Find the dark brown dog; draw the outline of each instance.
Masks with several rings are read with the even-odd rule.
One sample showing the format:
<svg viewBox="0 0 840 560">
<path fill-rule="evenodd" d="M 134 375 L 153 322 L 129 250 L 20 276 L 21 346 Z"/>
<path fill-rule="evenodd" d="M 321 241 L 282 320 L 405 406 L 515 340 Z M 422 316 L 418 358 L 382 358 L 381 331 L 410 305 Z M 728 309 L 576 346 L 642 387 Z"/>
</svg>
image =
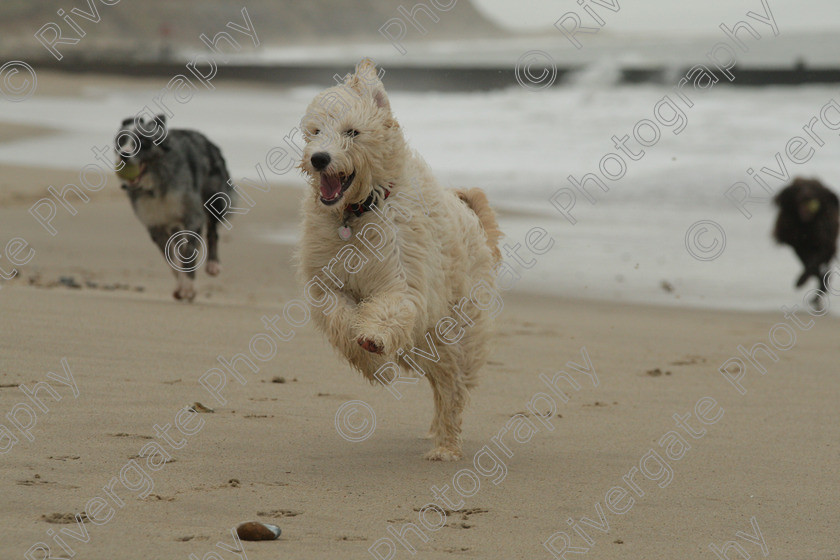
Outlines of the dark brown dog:
<svg viewBox="0 0 840 560">
<path fill-rule="evenodd" d="M 817 277 L 821 291 L 826 292 L 824 276 L 828 269 L 828 263 L 835 256 L 838 231 L 838 197 L 818 180 L 798 177 L 775 197 L 774 202 L 780 208 L 774 231 L 774 238 L 781 244 L 791 245 L 804 266 L 804 270 L 795 285 L 800 288 L 811 276 Z"/>
</svg>

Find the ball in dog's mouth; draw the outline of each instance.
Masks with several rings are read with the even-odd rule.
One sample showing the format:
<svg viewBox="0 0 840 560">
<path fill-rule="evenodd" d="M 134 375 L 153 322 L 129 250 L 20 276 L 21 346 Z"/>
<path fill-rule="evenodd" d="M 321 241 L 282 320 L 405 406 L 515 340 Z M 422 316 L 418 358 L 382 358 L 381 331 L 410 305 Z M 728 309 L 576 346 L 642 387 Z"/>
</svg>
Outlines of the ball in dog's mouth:
<svg viewBox="0 0 840 560">
<path fill-rule="evenodd" d="M 125 162 L 122 168 L 116 170 L 117 176 L 130 182 L 136 181 L 143 172 L 146 166 L 143 164 L 138 165 L 132 163 Z"/>
<path fill-rule="evenodd" d="M 351 184 L 355 176 L 355 170 L 349 175 L 342 172 L 335 174 L 331 174 L 321 173 L 319 189 L 321 202 L 326 205 L 332 205 L 336 203 Z"/>
</svg>

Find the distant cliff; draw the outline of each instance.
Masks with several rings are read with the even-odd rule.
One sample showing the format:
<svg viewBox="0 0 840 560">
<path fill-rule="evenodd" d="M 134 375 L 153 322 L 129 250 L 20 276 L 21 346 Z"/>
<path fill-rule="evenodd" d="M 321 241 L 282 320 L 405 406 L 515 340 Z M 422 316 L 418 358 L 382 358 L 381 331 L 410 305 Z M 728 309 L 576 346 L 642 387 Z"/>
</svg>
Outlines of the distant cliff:
<svg viewBox="0 0 840 560">
<path fill-rule="evenodd" d="M 337 44 L 349 41 L 388 42 L 378 30 L 390 21 L 388 32 L 395 36 L 404 33 L 406 40 L 439 39 L 473 37 L 494 37 L 503 32 L 481 14 L 466 0 L 408 0 L 404 3 L 384 0 L 26 0 L 3 0 L 0 4 L 0 51 L 7 58 L 15 56 L 39 59 L 52 56 L 42 42 L 55 42 L 57 29 L 66 43 L 55 45 L 62 55 L 72 58 L 118 58 L 152 59 L 173 51 L 204 48 L 198 37 L 203 33 L 211 37 L 224 29 L 227 22 L 243 22 L 241 11 L 244 6 L 253 23 L 262 46 Z M 35 36 L 40 30 L 42 35 L 41 43 Z"/>
</svg>

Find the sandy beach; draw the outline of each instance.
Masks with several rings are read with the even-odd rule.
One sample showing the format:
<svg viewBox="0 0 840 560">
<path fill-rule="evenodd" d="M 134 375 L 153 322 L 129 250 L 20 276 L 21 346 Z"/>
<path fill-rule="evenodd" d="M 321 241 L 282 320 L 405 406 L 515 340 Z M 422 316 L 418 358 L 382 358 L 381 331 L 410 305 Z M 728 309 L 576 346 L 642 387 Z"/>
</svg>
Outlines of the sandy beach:
<svg viewBox="0 0 840 560">
<path fill-rule="evenodd" d="M 10 272 L 9 239 L 22 238 L 33 252 L 13 279 L 0 282 L 0 521 L 0 558 L 185 558 L 217 559 L 336 558 L 511 559 L 584 558 L 716 558 L 710 544 L 736 558 L 739 547 L 751 557 L 837 559 L 838 424 L 835 403 L 840 392 L 838 318 L 809 313 L 792 290 L 789 307 L 800 306 L 798 314 L 713 311 L 536 296 L 514 289 L 506 292 L 494 350 L 464 419 L 464 461 L 433 464 L 422 459 L 432 404 L 426 381 L 391 388 L 371 387 L 345 364 L 311 324 L 300 327 L 286 343 L 272 336 L 262 319 L 282 314 L 284 303 L 299 296 L 291 245 L 274 242 L 266 232 L 295 231 L 303 181 L 291 179 L 258 196 L 254 208 L 221 233 L 222 276 L 198 275 L 196 301 L 189 305 L 172 300 L 173 277 L 113 178 L 73 215 L 59 208 L 53 237 L 26 211 L 53 186 L 74 183 L 80 171 L 0 165 L 1 269 Z M 230 529 L 249 519 L 278 524 L 284 532 L 278 541 L 236 543 Z M 239 353 L 251 359 L 257 370 L 242 366 L 222 384 L 206 373 Z M 363 442 L 338 433 L 336 416 L 350 402 Z M 51 134 L 49 130 L 0 123 L 0 140 Z M 573 379 L 550 387 L 550 380 L 563 371 Z M 744 357 L 759 342 L 770 352 Z M 261 332 L 274 342 L 253 346 Z"/>
</svg>

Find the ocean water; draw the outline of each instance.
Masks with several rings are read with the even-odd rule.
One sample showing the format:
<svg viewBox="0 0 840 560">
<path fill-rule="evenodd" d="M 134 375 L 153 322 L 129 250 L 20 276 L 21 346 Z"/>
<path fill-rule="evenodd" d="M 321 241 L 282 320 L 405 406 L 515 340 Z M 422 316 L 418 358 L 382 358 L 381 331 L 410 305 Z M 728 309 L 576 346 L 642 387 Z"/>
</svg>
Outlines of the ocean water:
<svg viewBox="0 0 840 560">
<path fill-rule="evenodd" d="M 508 245 L 523 244 L 528 231 L 538 227 L 550 233 L 555 245 L 545 254 L 531 257 L 514 289 L 585 298 L 736 309 L 769 310 L 801 302 L 803 293 L 791 285 L 801 269 L 791 250 L 770 241 L 775 209 L 766 201 L 749 205 L 749 220 L 723 196 L 727 188 L 738 181 L 752 182 L 754 194 L 763 194 L 746 170 L 777 169 L 777 153 L 786 165 L 786 174 L 821 177 L 828 185 L 840 186 L 839 133 L 818 122 L 812 127 L 822 146 L 813 139 L 800 155 L 811 153 L 807 163 L 795 164 L 784 151 L 792 136 L 808 137 L 803 129 L 832 98 L 840 98 L 840 88 L 825 86 L 749 88 L 714 87 L 705 91 L 686 90 L 691 107 L 666 86 L 616 86 L 601 74 L 591 73 L 566 86 L 533 91 L 512 84 L 509 89 L 480 93 L 394 93 L 390 103 L 413 147 L 427 160 L 444 186 L 481 186 L 499 210 Z M 108 145 L 120 121 L 150 103 L 157 90 L 132 87 L 88 87 L 80 98 L 36 96 L 4 113 L 3 121 L 52 127 L 57 133 L 0 144 L 0 162 L 79 169 L 95 160 L 90 147 Z M 294 129 L 317 88 L 249 88 L 220 85 L 216 90 L 199 92 L 187 105 L 172 104 L 171 126 L 200 129 L 221 146 L 235 179 L 257 176 L 254 167 Z M 604 179 L 610 191 L 590 190 L 598 201 L 591 203 L 578 191 L 571 223 L 548 202 L 555 190 L 571 186 L 567 177 L 598 173 L 603 156 L 620 152 L 610 137 L 633 136 L 634 127 L 649 143 L 640 157 L 635 140 L 627 142 L 637 160 L 625 155 L 626 174 L 614 181 Z M 656 104 L 667 97 L 683 112 L 679 124 L 663 125 L 653 116 Z M 278 243 L 293 243 L 295 231 L 280 230 L 264 234 Z M 302 178 L 293 170 L 283 177 L 268 177 L 303 186 Z M 772 192 L 786 183 L 759 171 Z M 685 235 L 697 221 L 715 222 L 689 236 L 688 249 Z M 830 113 L 831 122 L 840 122 L 840 113 Z M 617 172 L 615 158 L 606 170 Z"/>
</svg>

